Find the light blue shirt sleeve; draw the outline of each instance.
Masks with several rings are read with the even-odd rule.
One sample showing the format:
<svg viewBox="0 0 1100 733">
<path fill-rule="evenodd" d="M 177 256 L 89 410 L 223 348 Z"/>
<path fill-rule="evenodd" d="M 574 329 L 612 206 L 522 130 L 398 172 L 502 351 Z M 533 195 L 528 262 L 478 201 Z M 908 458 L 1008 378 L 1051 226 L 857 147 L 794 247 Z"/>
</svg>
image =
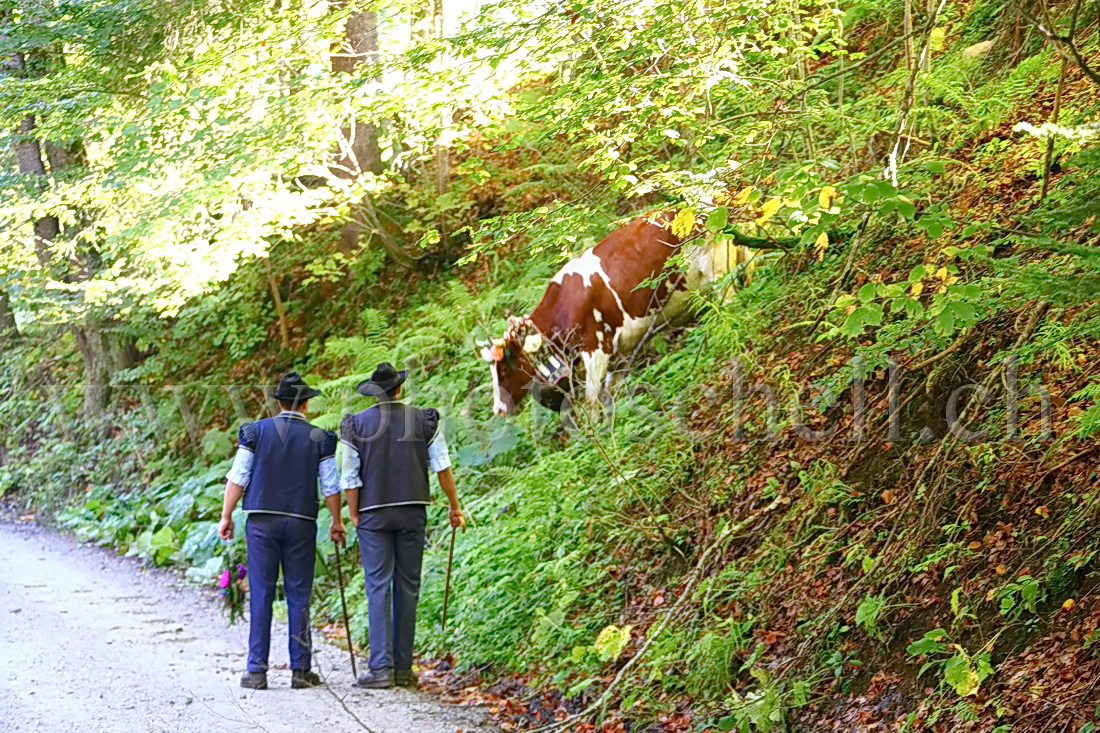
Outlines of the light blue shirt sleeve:
<svg viewBox="0 0 1100 733">
<path fill-rule="evenodd" d="M 440 427 L 428 448 L 429 467 L 432 472 L 437 473 L 445 470 L 452 465 L 446 440 L 442 430 Z"/>
<path fill-rule="evenodd" d="M 230 481 L 242 487 L 247 487 L 250 482 L 254 460 L 254 453 L 246 448 L 240 447 L 235 455 L 232 467 L 226 477 Z"/>
<path fill-rule="evenodd" d="M 340 493 L 341 489 L 336 461 L 333 455 L 322 460 L 319 465 L 318 472 L 318 477 L 322 494 L 326 497 Z"/>
<path fill-rule="evenodd" d="M 344 491 L 363 487 L 360 475 L 361 458 L 357 449 L 351 444 L 342 440 L 339 489 Z"/>
</svg>

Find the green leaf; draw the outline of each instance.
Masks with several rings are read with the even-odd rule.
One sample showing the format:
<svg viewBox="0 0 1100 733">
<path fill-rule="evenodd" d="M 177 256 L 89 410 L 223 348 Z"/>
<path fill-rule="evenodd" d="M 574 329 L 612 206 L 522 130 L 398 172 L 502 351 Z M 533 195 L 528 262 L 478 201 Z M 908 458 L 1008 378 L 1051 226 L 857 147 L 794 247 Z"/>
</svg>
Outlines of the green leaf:
<svg viewBox="0 0 1100 733">
<path fill-rule="evenodd" d="M 884 596 L 866 596 L 857 609 L 855 616 L 855 623 L 863 627 L 869 631 L 873 629 L 880 613 L 885 606 L 886 602 Z"/>
<path fill-rule="evenodd" d="M 201 449 L 205 455 L 224 457 L 229 453 L 233 446 L 233 438 L 237 434 L 232 430 L 224 431 L 216 428 L 212 428 L 205 433 L 200 445 Z"/>
<path fill-rule="evenodd" d="M 632 626 L 628 625 L 621 627 L 610 625 L 602 630 L 596 640 L 594 647 L 601 661 L 610 662 L 618 658 L 629 643 Z"/>
<path fill-rule="evenodd" d="M 868 326 L 877 326 L 881 325 L 884 313 L 882 305 L 877 303 L 867 303 L 856 308 L 847 318 L 841 327 L 841 331 L 850 337 L 858 336 Z"/>
<path fill-rule="evenodd" d="M 978 675 L 979 680 L 979 684 L 993 674 L 994 669 L 991 663 L 991 656 L 989 652 L 983 652 L 974 657 L 975 669 Z"/>
<path fill-rule="evenodd" d="M 873 283 L 868 283 L 861 287 L 856 296 L 862 301 L 866 303 L 874 300 L 876 296 L 877 286 Z"/>
<path fill-rule="evenodd" d="M 974 694 L 980 685 L 977 674 L 969 658 L 962 651 L 953 656 L 944 664 L 943 673 L 945 682 L 953 688 L 959 696 L 964 697 Z"/>
<path fill-rule="evenodd" d="M 947 649 L 941 641 L 947 636 L 945 629 L 938 628 L 928 632 L 920 639 L 911 643 L 907 648 L 907 654 L 913 656 L 942 653 Z"/>
<path fill-rule="evenodd" d="M 728 220 L 728 210 L 725 206 L 716 209 L 709 214 L 706 220 L 705 225 L 706 229 L 711 232 L 717 232 L 721 231 L 727 226 Z"/>
<path fill-rule="evenodd" d="M 564 693 L 564 697 L 567 699 L 574 698 L 598 680 L 595 678 L 588 678 L 568 688 Z"/>
<path fill-rule="evenodd" d="M 920 301 L 907 296 L 903 296 L 893 300 L 891 304 L 891 309 L 895 312 L 903 310 L 908 318 L 916 318 L 921 316 L 924 312 L 924 308 Z"/>
<path fill-rule="evenodd" d="M 154 564 L 161 565 L 166 564 L 172 555 L 179 549 L 178 542 L 175 532 L 170 526 L 166 525 L 160 530 L 153 534 L 149 542 L 149 547 L 150 559 Z"/>
<path fill-rule="evenodd" d="M 935 320 L 935 330 L 942 335 L 949 335 L 953 333 L 955 329 L 955 320 L 952 308 L 948 305 L 941 309 Z"/>
<path fill-rule="evenodd" d="M 944 664 L 944 680 L 962 697 L 974 695 L 979 689 L 981 685 L 993 672 L 989 652 L 983 652 L 972 658 L 961 648 L 956 645 L 957 653 Z"/>
<path fill-rule="evenodd" d="M 1032 578 L 1025 576 L 1021 581 L 1020 595 L 1028 609 L 1034 612 L 1039 591 L 1039 583 Z"/>
<path fill-rule="evenodd" d="M 837 298 L 834 307 L 839 308 L 845 308 L 854 303 L 858 302 L 858 299 L 850 294 L 846 293 L 842 293 Z"/>
</svg>

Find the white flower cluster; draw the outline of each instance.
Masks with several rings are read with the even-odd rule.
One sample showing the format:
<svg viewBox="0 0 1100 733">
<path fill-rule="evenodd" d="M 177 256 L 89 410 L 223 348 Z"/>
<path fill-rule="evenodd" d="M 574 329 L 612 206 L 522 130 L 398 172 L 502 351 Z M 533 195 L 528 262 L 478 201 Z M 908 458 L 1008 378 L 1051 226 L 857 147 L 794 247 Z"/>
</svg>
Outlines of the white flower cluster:
<svg viewBox="0 0 1100 733">
<path fill-rule="evenodd" d="M 1072 127 L 1068 127 L 1048 122 L 1037 126 L 1025 121 L 1021 121 L 1014 126 L 1013 131 L 1018 132 L 1025 132 L 1032 136 L 1043 138 L 1054 136 L 1062 137 L 1072 141 L 1085 142 L 1100 135 L 1100 123 L 1092 122 Z"/>
</svg>

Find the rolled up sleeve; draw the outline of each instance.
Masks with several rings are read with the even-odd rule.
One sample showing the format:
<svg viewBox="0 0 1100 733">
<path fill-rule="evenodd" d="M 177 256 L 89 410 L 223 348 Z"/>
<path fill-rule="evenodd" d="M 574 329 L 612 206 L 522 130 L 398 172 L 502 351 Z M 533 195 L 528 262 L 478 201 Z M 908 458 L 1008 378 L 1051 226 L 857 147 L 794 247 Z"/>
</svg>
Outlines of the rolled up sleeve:
<svg viewBox="0 0 1100 733">
<path fill-rule="evenodd" d="M 342 447 L 341 454 L 339 489 L 344 491 L 361 488 L 362 484 L 360 473 L 361 459 L 357 448 L 347 441 L 341 440 Z"/>
<path fill-rule="evenodd" d="M 318 469 L 318 477 L 322 494 L 326 497 L 340 493 L 341 489 L 338 473 L 337 464 L 334 456 L 329 456 L 320 461 Z"/>
<path fill-rule="evenodd" d="M 442 429 L 438 429 L 434 438 L 428 447 L 428 453 L 429 467 L 432 472 L 438 473 L 451 467 L 451 461 L 445 436 Z"/>
<path fill-rule="evenodd" d="M 230 481 L 242 487 L 248 487 L 251 477 L 254 459 L 254 453 L 246 447 L 240 446 L 236 454 L 232 466 L 226 477 Z"/>
</svg>

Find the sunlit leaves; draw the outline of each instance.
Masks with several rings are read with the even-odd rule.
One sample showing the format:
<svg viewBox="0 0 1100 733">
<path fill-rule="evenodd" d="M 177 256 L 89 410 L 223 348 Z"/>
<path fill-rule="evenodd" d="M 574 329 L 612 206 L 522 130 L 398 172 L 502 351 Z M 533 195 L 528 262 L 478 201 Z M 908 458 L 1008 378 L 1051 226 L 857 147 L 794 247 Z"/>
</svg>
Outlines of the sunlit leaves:
<svg viewBox="0 0 1100 733">
<path fill-rule="evenodd" d="M 215 12 L 204 17 L 206 25 L 179 30 L 170 49 L 158 44 L 149 54 L 129 46 L 138 33 L 106 46 L 83 37 L 85 15 L 121 13 L 108 21 L 119 33 L 139 27 L 147 34 L 181 21 L 179 16 L 149 17 L 145 3 L 115 6 L 82 6 L 65 19 L 71 55 L 66 64 L 51 70 L 34 90 L 40 134 L 55 140 L 65 130 L 79 130 L 89 163 L 51 178 L 47 191 L 6 188 L 0 216 L 24 260 L 35 264 L 30 222 L 48 212 L 64 222 L 64 235 L 52 244 L 56 262 L 80 262 L 91 247 L 97 267 L 82 270 L 75 293 L 62 295 L 58 283 L 74 283 L 70 274 L 58 268 L 24 267 L 22 273 L 21 307 L 45 320 L 65 322 L 97 308 L 117 312 L 138 305 L 173 314 L 184 302 L 235 271 L 242 258 L 264 255 L 272 238 L 286 238 L 363 194 L 352 186 L 301 186 L 294 179 L 309 169 L 328 172 L 323 163 L 333 155 L 342 103 L 324 63 L 339 15 L 308 18 L 295 7 L 254 19 L 244 29 Z M 0 84 L 0 112 L 11 113 L 10 94 L 22 90 L 8 78 Z M 126 91 L 91 96 L 73 93 L 74 87 Z M 121 52 L 114 69 L 103 65 Z"/>
<path fill-rule="evenodd" d="M 686 208 L 679 211 L 669 225 L 669 231 L 675 236 L 680 239 L 684 239 L 689 236 L 695 225 L 695 211 L 690 208 Z"/>
<path fill-rule="evenodd" d="M 759 214 L 754 222 L 759 226 L 768 223 L 779 210 L 782 205 L 782 199 L 778 198 L 770 198 L 760 209 Z"/>
<path fill-rule="evenodd" d="M 601 661 L 608 662 L 614 661 L 622 654 L 630 640 L 632 626 L 628 625 L 620 627 L 613 625 L 609 625 L 602 630 L 597 637 L 594 647 Z"/>
</svg>

